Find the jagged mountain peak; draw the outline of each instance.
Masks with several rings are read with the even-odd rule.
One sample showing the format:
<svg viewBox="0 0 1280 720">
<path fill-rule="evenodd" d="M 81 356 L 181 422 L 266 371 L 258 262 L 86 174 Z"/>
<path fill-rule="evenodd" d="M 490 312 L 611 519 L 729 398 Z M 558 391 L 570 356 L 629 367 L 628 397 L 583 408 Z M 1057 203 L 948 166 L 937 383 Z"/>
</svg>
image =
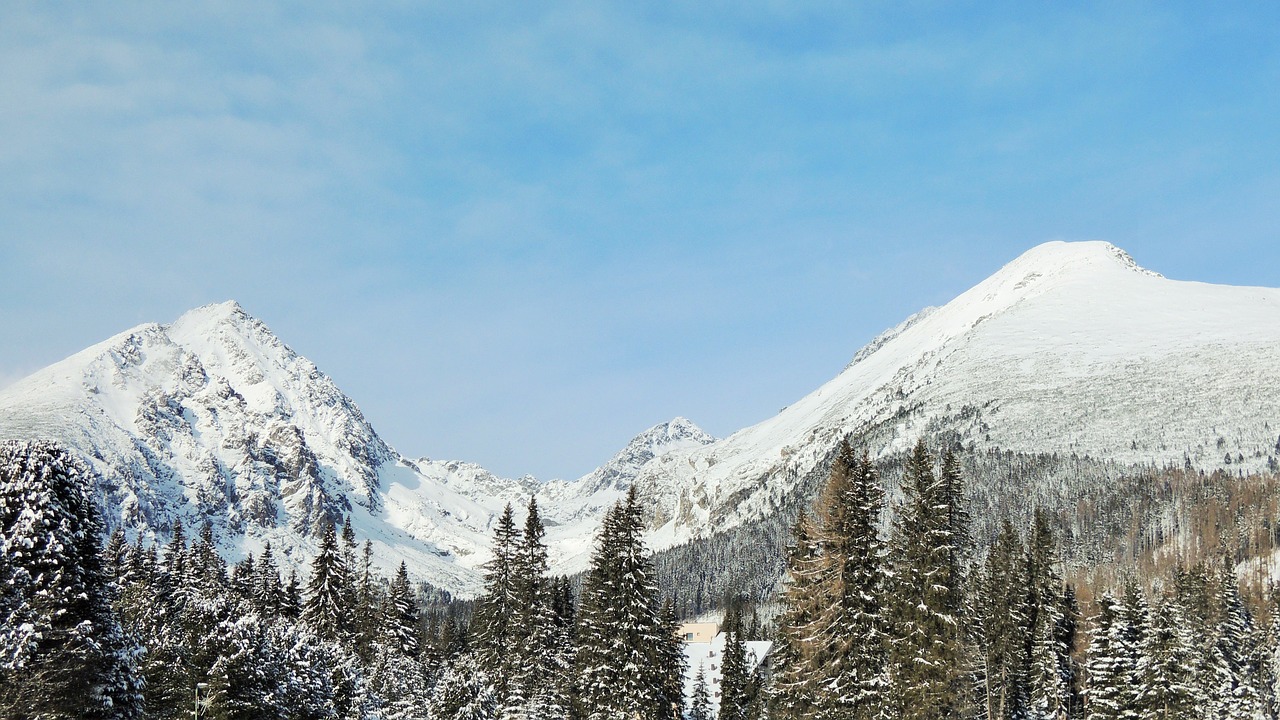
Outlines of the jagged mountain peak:
<svg viewBox="0 0 1280 720">
<path fill-rule="evenodd" d="M 212 520 L 223 537 L 278 535 L 286 529 L 306 538 L 324 518 L 342 518 L 356 504 L 373 513 L 379 509 L 380 467 L 399 458 L 372 429 L 352 400 L 310 362 L 293 352 L 262 323 L 233 301 L 196 308 L 169 325 L 149 323 L 133 328 L 32 375 L 0 393 L 0 437 L 54 439 L 88 457 L 103 478 L 104 490 L 119 506 L 119 516 L 109 522 L 162 536 L 176 519 L 192 526 Z"/>
<path fill-rule="evenodd" d="M 678 416 L 672 420 L 658 424 L 644 431 L 633 438 L 628 444 L 627 448 L 646 448 L 653 449 L 671 442 L 690 441 L 702 444 L 708 444 L 716 439 L 704 431 L 694 423 L 686 418 Z"/>
<path fill-rule="evenodd" d="M 677 417 L 670 421 L 658 424 L 637 435 L 619 452 L 607 462 L 577 482 L 579 492 L 586 494 L 594 493 L 607 488 L 625 492 L 641 468 L 656 457 L 675 450 L 683 450 L 709 445 L 717 440 L 692 422 L 682 417 Z"/>
</svg>

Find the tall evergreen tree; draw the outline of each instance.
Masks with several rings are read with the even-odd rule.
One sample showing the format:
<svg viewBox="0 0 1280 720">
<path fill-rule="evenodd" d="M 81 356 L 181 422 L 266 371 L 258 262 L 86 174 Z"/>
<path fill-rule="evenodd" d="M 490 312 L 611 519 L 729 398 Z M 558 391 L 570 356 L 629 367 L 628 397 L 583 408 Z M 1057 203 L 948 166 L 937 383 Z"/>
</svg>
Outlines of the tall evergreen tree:
<svg viewBox="0 0 1280 720">
<path fill-rule="evenodd" d="M 775 677 L 769 704 L 777 717 L 805 718 L 825 715 L 869 719 L 883 712 L 886 686 L 884 597 L 885 553 L 879 530 L 884 497 L 874 467 L 865 453 L 859 459 L 846 441 L 839 445 L 827 483 L 818 502 L 816 521 L 810 522 L 803 514 L 796 527 L 796 542 L 789 554 L 788 584 L 784 593 L 785 610 L 781 618 L 777 648 L 774 658 Z"/>
<path fill-rule="evenodd" d="M 823 637 L 820 622 L 824 607 L 821 545 L 811 519 L 802 509 L 793 528 L 793 542 L 788 550 L 786 579 L 783 591 L 783 610 L 778 622 L 778 629 L 772 652 L 773 678 L 769 690 L 768 704 L 772 717 L 783 719 L 809 718 L 816 712 L 821 685 L 821 678 L 812 662 L 814 639 Z"/>
<path fill-rule="evenodd" d="M 320 550 L 313 561 L 304 605 L 302 609 L 302 618 L 321 638 L 336 641 L 349 639 L 353 635 L 350 613 L 351 606 L 349 572 L 343 551 L 339 548 L 335 529 L 332 523 L 327 523 L 322 533 Z"/>
<path fill-rule="evenodd" d="M 477 664 L 486 674 L 493 686 L 499 703 L 505 703 L 508 699 L 514 672 L 515 636 L 519 629 L 515 622 L 520 612 L 516 573 L 519 560 L 520 531 L 516 528 L 511 504 L 507 504 L 495 525 L 491 560 L 485 564 L 485 592 L 477 601 L 472 622 Z"/>
<path fill-rule="evenodd" d="M 680 625 L 676 612 L 675 599 L 669 598 L 663 603 L 660 615 L 660 626 L 659 643 L 654 661 L 657 667 L 663 670 L 658 679 L 660 686 L 657 707 L 670 709 L 669 714 L 673 717 L 682 717 L 685 707 L 685 674 L 687 667 L 684 643 L 679 633 Z"/>
<path fill-rule="evenodd" d="M 511 690 L 505 703 L 513 717 L 562 718 L 568 711 L 567 685 L 569 662 L 569 638 L 566 626 L 562 624 L 555 607 L 557 586 L 547 574 L 549 567 L 544 539 L 545 531 L 535 498 L 530 498 L 523 531 L 517 539 L 512 570 L 512 581 L 515 597 L 515 622 L 511 636 Z"/>
<path fill-rule="evenodd" d="M 142 717 L 142 689 L 136 666 L 138 650 L 124 633 L 111 604 L 115 588 L 103 574 L 99 547 L 100 520 L 90 497 L 91 471 L 53 443 L 0 443 L 0 621 L 0 717 L 119 719 Z"/>
<path fill-rule="evenodd" d="M 672 717 L 680 709 L 666 706 L 663 689 L 669 685 L 667 675 L 681 670 L 660 664 L 667 639 L 659 612 L 657 588 L 643 542 L 644 527 L 638 494 L 632 486 L 626 498 L 607 512 L 583 587 L 577 630 L 578 645 L 575 660 L 580 716 L 586 720 L 608 720 L 633 717 L 654 718 Z"/>
<path fill-rule="evenodd" d="M 256 574 L 253 583 L 253 605 L 258 612 L 269 618 L 274 618 L 280 616 L 285 602 L 284 589 L 274 557 L 271 545 L 268 541 L 265 546 L 262 554 L 257 563 Z"/>
<path fill-rule="evenodd" d="M 736 604 L 731 604 L 724 621 L 725 644 L 721 661 L 720 703 L 717 720 L 746 720 L 748 700 L 748 672 L 746 666 L 746 651 L 740 614 Z"/>
<path fill-rule="evenodd" d="M 696 673 L 690 701 L 688 720 L 713 720 L 710 705 L 710 701 L 706 677 L 705 667 L 700 664 Z"/>
<path fill-rule="evenodd" d="M 1133 577 L 1127 577 L 1123 584 L 1123 599 L 1118 599 L 1108 591 L 1099 601 L 1100 608 L 1088 654 L 1087 665 L 1089 680 L 1086 690 L 1086 720 L 1137 720 L 1141 718 L 1139 666 L 1149 630 L 1149 613 L 1145 596 Z"/>
<path fill-rule="evenodd" d="M 419 636 L 419 617 L 418 606 L 409 581 L 406 564 L 403 560 L 397 570 L 396 576 L 390 583 L 384 617 L 384 638 L 392 649 L 408 657 L 417 657 L 420 649 Z"/>
<path fill-rule="evenodd" d="M 1137 688 L 1136 705 L 1144 720 L 1171 720 L 1201 716 L 1204 709 L 1197 699 L 1194 677 L 1197 668 L 1190 640 L 1187 636 L 1184 621 L 1174 603 L 1162 600 L 1157 602 L 1152 612 L 1150 630 L 1146 635 L 1136 670 Z"/>
<path fill-rule="evenodd" d="M 1068 718 L 1076 704 L 1075 693 L 1074 627 L 1065 587 L 1058 572 L 1057 544 L 1047 513 L 1038 507 L 1034 512 L 1032 527 L 1027 546 L 1025 573 L 1026 594 L 1022 613 L 1027 663 L 1027 693 L 1032 718 Z"/>
<path fill-rule="evenodd" d="M 1212 710 L 1217 717 L 1232 720 L 1243 720 L 1256 717 L 1263 712 L 1263 703 L 1258 695 L 1260 667 L 1259 635 L 1251 614 L 1240 595 L 1238 584 L 1230 558 L 1222 557 L 1217 580 L 1217 627 L 1214 633 L 1215 642 L 1209 667 L 1216 684 L 1211 698 Z"/>
<path fill-rule="evenodd" d="M 976 672 L 977 692 L 984 717 L 990 720 L 1010 720 L 1023 717 L 1029 704 L 1027 688 L 1026 623 L 1024 602 L 1026 581 L 1020 567 L 1020 559 L 1024 552 L 1021 540 L 1009 520 L 1005 517 L 1000 531 L 988 555 L 976 604 L 979 646 L 983 655 Z"/>
<path fill-rule="evenodd" d="M 951 516 L 943 486 L 933 472 L 932 460 L 922 439 L 905 463 L 903 483 L 904 502 L 896 514 L 892 549 L 894 580 L 892 592 L 893 608 L 890 664 L 894 712 L 904 719 L 951 717 L 962 699 L 960 671 L 964 663 L 959 611 L 951 604 L 958 591 L 952 586 L 961 579 L 951 576 L 950 561 L 957 553 L 949 524 Z"/>
</svg>

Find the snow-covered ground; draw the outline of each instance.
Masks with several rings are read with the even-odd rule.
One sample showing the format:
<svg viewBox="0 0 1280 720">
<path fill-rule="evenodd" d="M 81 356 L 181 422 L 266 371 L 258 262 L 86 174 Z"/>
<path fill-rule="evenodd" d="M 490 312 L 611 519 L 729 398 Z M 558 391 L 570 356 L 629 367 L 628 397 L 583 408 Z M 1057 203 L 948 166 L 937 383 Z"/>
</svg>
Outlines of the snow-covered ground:
<svg viewBox="0 0 1280 720">
<path fill-rule="evenodd" d="M 389 571 L 403 559 L 416 576 L 453 591 L 473 592 L 487 554 L 491 524 L 507 502 L 520 509 L 535 492 L 548 529 L 552 561 L 557 572 L 584 568 L 602 512 L 634 482 L 655 508 L 649 545 L 660 549 L 768 513 L 842 436 L 877 427 L 888 440 L 869 450 L 880 455 L 906 449 L 923 431 L 953 430 L 974 447 L 1085 455 L 1123 462 L 1256 470 L 1280 452 L 1280 290 L 1220 286 L 1169 280 L 1143 269 L 1111 244 L 1049 243 L 1033 249 L 943 307 L 926 309 L 874 340 L 834 379 L 769 419 L 717 441 L 682 417 L 647 430 L 596 471 L 574 482 L 500 478 L 473 464 L 403 456 L 381 440 L 354 403 L 308 360 L 299 356 L 234 302 L 197 308 L 170 325 L 144 325 L 100 343 L 0 391 L 0 437 L 53 438 L 81 451 L 104 477 L 98 496 L 115 524 L 164 535 L 175 518 L 190 526 L 213 520 L 231 559 L 271 543 L 283 561 L 304 564 L 314 550 L 313 529 L 325 514 L 350 516 L 360 538 L 373 540 L 378 564 Z"/>
</svg>

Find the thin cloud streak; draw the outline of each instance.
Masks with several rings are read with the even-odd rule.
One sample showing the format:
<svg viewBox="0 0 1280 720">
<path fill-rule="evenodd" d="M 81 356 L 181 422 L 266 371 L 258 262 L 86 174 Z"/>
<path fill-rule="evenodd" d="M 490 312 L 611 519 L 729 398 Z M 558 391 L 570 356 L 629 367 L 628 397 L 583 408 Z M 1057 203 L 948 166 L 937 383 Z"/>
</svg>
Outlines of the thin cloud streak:
<svg viewBox="0 0 1280 720">
<path fill-rule="evenodd" d="M 1220 10 L 1162 5 L 1082 8 L 809 5 L 621 6 L 396 5 L 381 10 L 227 2 L 197 7 L 126 3 L 71 9 L 29 4 L 0 9 L 0 135 L 0 331 L 13 340 L 0 351 L 0 369 L 40 367 L 142 321 L 168 322 L 194 305 L 236 298 L 347 389 L 386 438 L 406 453 L 475 460 L 507 475 L 572 476 L 585 473 L 646 426 L 683 414 L 720 435 L 762 419 L 837 373 L 861 344 L 924 305 L 943 303 L 1032 245 L 1051 238 L 1111 240 L 1166 276 L 1280 286 L 1274 254 L 1280 141 L 1255 119 L 1280 112 L 1273 86 L 1280 55 L 1259 33 L 1276 12 L 1233 18 Z"/>
</svg>

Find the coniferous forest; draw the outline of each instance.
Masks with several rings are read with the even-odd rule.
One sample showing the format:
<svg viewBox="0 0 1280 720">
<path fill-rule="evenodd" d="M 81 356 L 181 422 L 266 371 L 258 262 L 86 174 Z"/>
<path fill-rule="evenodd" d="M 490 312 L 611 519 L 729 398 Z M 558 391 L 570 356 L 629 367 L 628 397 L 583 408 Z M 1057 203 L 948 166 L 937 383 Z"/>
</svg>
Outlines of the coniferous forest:
<svg viewBox="0 0 1280 720">
<path fill-rule="evenodd" d="M 163 544 L 103 532 L 86 466 L 51 443 L 5 443 L 0 452 L 0 718 L 185 718 L 582 719 L 713 717 L 707 678 L 699 672 L 686 699 L 679 622 L 689 618 L 688 587 L 663 583 L 644 542 L 646 509 L 635 488 L 604 517 L 588 571 L 575 579 L 550 575 L 538 505 L 506 509 L 495 524 L 483 595 L 464 602 L 412 582 L 403 563 L 392 578 L 381 576 L 348 522 L 327 522 L 319 532 L 319 550 L 305 572 L 282 571 L 269 545 L 230 567 L 219 554 L 211 526 L 175 528 Z M 836 449 L 817 496 L 798 511 L 786 548 L 784 580 L 767 599 L 746 591 L 706 603 L 723 606 L 727 638 L 715 717 L 725 720 L 911 718 L 1056 719 L 1276 718 L 1280 667 L 1280 595 L 1264 583 L 1241 584 L 1238 571 L 1243 522 L 1218 519 L 1215 545 L 1179 554 L 1158 543 L 1098 565 L 1067 558 L 1063 526 L 1099 508 L 1081 506 L 1073 516 L 1039 507 L 993 520 L 971 517 L 974 492 L 957 447 L 917 445 L 900 463 L 897 483 L 886 483 L 882 467 L 846 441 Z M 1264 507 L 1273 492 L 1242 484 L 1203 508 Z M 1172 474 L 1146 498 L 1158 504 L 1159 493 L 1220 486 L 1204 478 Z M 744 663 L 743 640 L 766 637 L 774 642 L 766 662 L 753 672 Z M 1254 492 L 1259 502 L 1232 504 Z"/>
</svg>

